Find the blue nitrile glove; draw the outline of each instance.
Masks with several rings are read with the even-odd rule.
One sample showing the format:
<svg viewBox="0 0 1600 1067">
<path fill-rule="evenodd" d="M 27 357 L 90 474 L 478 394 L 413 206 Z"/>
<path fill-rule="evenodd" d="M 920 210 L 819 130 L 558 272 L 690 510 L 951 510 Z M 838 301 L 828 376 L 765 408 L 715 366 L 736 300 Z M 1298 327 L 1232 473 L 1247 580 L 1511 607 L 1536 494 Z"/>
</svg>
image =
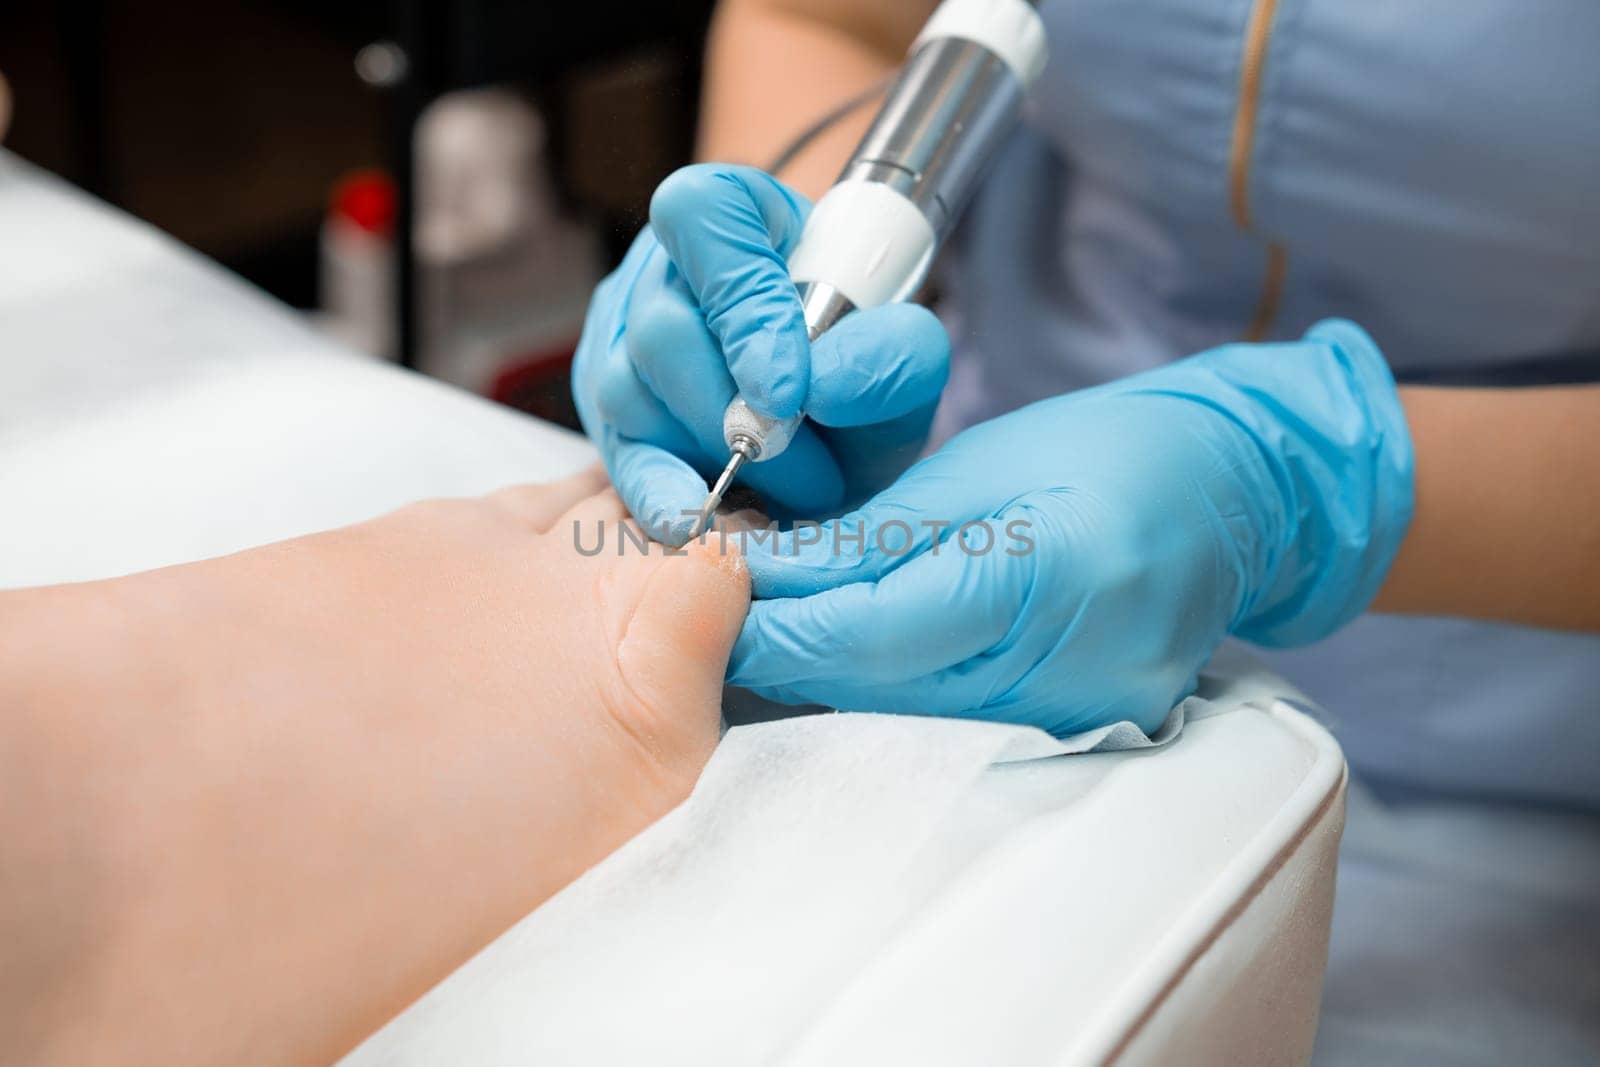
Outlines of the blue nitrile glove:
<svg viewBox="0 0 1600 1067">
<path fill-rule="evenodd" d="M 758 597 L 754 604 L 732 656 L 728 680 L 773 698 L 853 709 L 967 716 L 1038 725 L 1060 735 L 1127 718 L 1150 731 L 1194 685 L 1200 668 L 1228 633 L 1270 645 L 1300 644 L 1323 637 L 1362 611 L 1375 594 L 1407 529 L 1413 502 L 1411 445 L 1393 380 L 1375 343 L 1353 323 L 1328 320 L 1295 343 L 1227 346 L 1114 383 L 1034 404 L 960 434 L 859 510 L 824 525 L 745 544 Z"/>
<path fill-rule="evenodd" d="M 720 471 L 729 458 L 721 430 L 724 410 L 738 389 L 752 408 L 778 418 L 804 410 L 812 421 L 799 430 L 786 452 L 768 461 L 747 464 L 740 478 L 760 493 L 776 515 L 828 515 L 888 484 L 919 452 L 949 370 L 949 340 L 932 312 L 916 305 L 896 304 L 852 313 L 811 346 L 786 264 L 810 207 L 804 198 L 755 168 L 709 164 L 686 167 L 664 180 L 652 199 L 650 225 L 641 232 L 620 267 L 596 288 L 574 363 L 574 395 L 584 427 L 599 449 L 614 484 L 633 515 L 655 538 L 675 544 L 684 541 L 707 492 L 707 478 Z"/>
</svg>

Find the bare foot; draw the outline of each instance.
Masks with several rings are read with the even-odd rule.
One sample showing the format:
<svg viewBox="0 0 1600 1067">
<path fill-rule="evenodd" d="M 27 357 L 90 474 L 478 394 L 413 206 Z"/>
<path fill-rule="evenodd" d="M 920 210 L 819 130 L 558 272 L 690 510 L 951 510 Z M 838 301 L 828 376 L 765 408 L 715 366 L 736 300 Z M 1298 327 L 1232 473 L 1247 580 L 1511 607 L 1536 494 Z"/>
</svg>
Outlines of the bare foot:
<svg viewBox="0 0 1600 1067">
<path fill-rule="evenodd" d="M 19 804 L 0 805 L 0 833 L 39 870 L 51 894 L 0 901 L 22 948 L 0 964 L 0 988 L 47 976 L 30 1004 L 0 1004 L 0 1060 L 16 1052 L 75 1062 L 298 1062 L 329 1059 L 349 1048 L 509 925 L 684 798 L 718 740 L 722 675 L 750 595 L 742 561 L 710 547 L 679 556 L 617 543 L 624 510 L 597 470 L 552 485 L 506 490 L 484 498 L 423 503 L 362 525 L 125 579 L 0 595 L 0 703 L 16 709 L 27 757 L 0 758 L 0 775 Z M 605 551 L 591 550 L 603 522 Z"/>
</svg>

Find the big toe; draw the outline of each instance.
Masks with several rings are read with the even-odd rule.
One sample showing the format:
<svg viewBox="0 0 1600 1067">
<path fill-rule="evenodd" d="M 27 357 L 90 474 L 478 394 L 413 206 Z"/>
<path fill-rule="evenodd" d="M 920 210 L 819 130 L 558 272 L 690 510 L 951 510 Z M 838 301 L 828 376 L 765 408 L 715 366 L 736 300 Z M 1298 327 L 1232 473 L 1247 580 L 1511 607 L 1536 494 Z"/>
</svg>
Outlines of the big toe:
<svg viewBox="0 0 1600 1067">
<path fill-rule="evenodd" d="M 719 722 L 723 679 L 729 657 L 750 603 L 748 570 L 731 542 L 725 549 L 713 537 L 704 542 L 692 544 L 683 555 L 656 556 L 657 546 L 653 546 L 651 559 L 640 561 L 646 569 L 617 651 L 617 666 L 628 692 L 642 705 L 634 711 L 659 724 L 662 720 Z"/>
</svg>

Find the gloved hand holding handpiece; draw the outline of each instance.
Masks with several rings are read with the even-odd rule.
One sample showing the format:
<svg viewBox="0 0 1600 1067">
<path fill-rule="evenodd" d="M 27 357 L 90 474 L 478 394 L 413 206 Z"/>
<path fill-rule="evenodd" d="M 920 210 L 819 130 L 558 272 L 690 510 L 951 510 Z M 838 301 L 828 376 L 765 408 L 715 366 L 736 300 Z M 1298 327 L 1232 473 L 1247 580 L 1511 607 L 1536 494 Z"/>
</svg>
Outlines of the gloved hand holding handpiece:
<svg viewBox="0 0 1600 1067">
<path fill-rule="evenodd" d="M 617 273 L 597 292 L 576 361 L 575 388 L 582 418 L 637 519 L 657 536 L 676 543 L 704 527 L 729 480 L 740 473 L 782 513 L 815 514 L 861 498 L 900 471 L 921 446 L 947 372 L 948 348 L 933 317 L 908 303 L 989 160 L 1007 137 L 1045 60 L 1044 24 L 1027 0 L 945 0 L 925 25 L 874 120 L 834 184 L 813 209 L 774 179 L 747 167 L 689 167 L 663 182 L 652 203 L 651 223 Z M 709 495 L 694 492 L 696 477 L 720 472 Z"/>
<path fill-rule="evenodd" d="M 742 477 L 779 516 L 825 515 L 882 487 L 914 459 L 922 446 L 948 372 L 949 346 L 943 329 L 931 311 L 910 303 L 895 303 L 854 312 L 811 345 L 798 295 L 786 265 L 811 207 L 805 199 L 765 173 L 750 167 L 702 165 L 682 169 L 661 184 L 651 204 L 651 220 L 616 271 L 601 284 L 592 300 L 574 366 L 574 394 L 584 426 L 600 451 L 615 487 L 643 527 L 659 540 L 678 545 L 688 538 L 711 479 L 728 461 L 722 420 L 736 394 L 764 413 L 782 419 L 805 410 L 809 417 L 780 456 L 744 467 Z"/>
</svg>

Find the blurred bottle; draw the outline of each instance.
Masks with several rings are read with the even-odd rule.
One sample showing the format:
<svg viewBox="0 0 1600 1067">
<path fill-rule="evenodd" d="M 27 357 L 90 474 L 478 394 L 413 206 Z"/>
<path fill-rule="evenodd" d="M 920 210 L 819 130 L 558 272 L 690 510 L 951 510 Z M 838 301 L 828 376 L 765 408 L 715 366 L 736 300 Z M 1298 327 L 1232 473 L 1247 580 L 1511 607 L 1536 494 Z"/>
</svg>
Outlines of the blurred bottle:
<svg viewBox="0 0 1600 1067">
<path fill-rule="evenodd" d="M 396 185 L 386 172 L 365 169 L 346 176 L 335 186 L 321 230 L 321 259 L 319 277 L 319 300 L 322 310 L 321 323 L 330 333 L 357 350 L 389 360 L 397 359 L 397 326 L 393 247 L 397 205 Z"/>
<path fill-rule="evenodd" d="M 560 421 L 571 421 L 567 374 L 590 294 L 601 277 L 602 253 L 597 232 L 560 215 L 548 168 L 545 123 L 525 99 L 509 91 L 489 89 L 451 93 L 431 105 L 418 125 L 417 143 L 419 298 L 424 309 L 418 365 L 427 373 Z"/>
<path fill-rule="evenodd" d="M 602 252 L 597 232 L 561 215 L 549 173 L 544 122 L 527 101 L 508 90 L 490 89 L 448 93 L 430 106 L 419 122 L 416 139 L 418 368 L 431 375 L 559 421 L 572 422 L 567 375 L 590 293 L 601 276 Z M 356 175 L 341 185 L 324 229 L 324 304 L 333 330 L 366 350 L 391 359 L 394 351 L 393 194 L 387 230 L 371 225 L 366 198 L 376 199 L 369 175 Z M 349 325 L 386 307 L 382 325 Z"/>
</svg>

